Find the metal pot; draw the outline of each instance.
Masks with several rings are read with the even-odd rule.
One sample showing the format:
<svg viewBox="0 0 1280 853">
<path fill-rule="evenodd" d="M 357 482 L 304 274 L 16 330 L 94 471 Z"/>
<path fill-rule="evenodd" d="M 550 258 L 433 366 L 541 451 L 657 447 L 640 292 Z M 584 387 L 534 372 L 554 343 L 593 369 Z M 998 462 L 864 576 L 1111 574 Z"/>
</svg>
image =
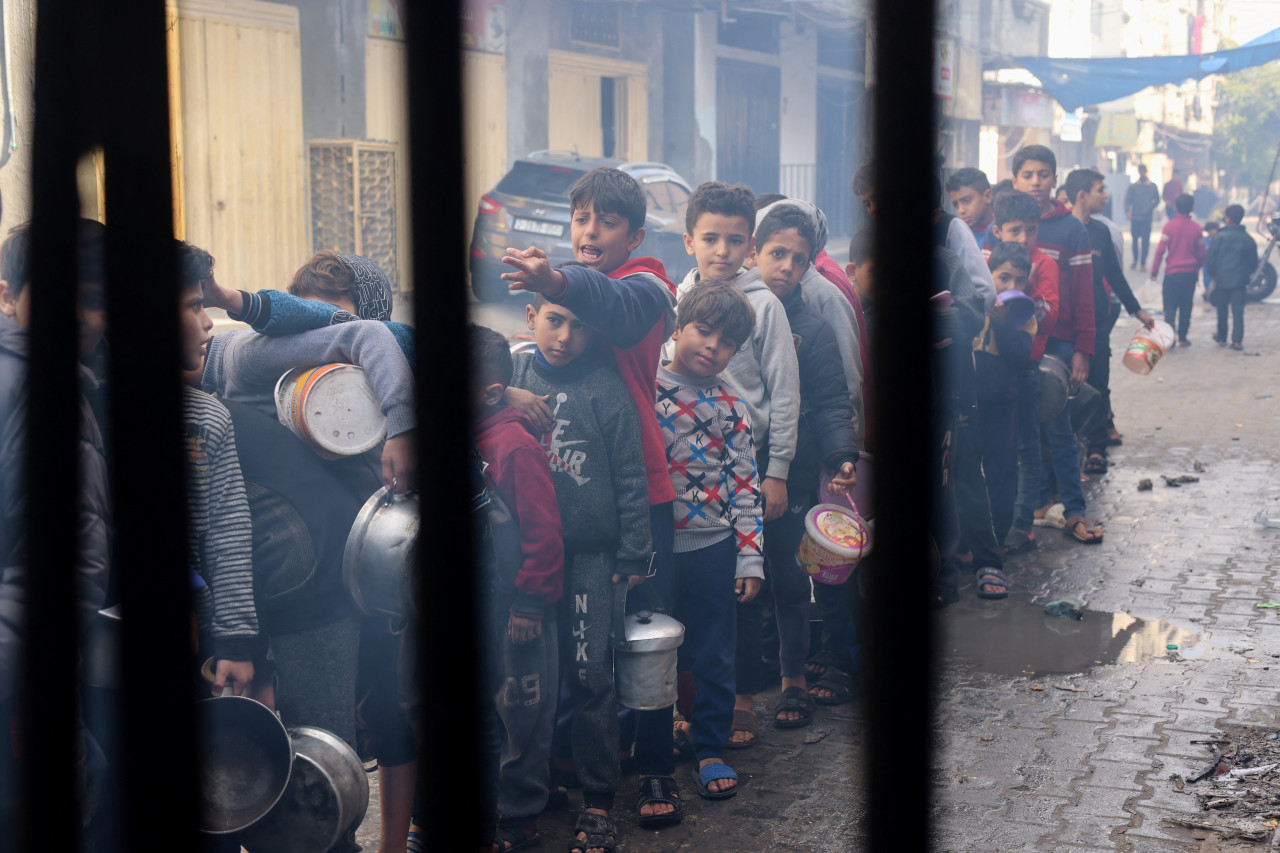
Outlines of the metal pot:
<svg viewBox="0 0 1280 853">
<path fill-rule="evenodd" d="M 295 752 L 292 775 L 284 795 L 268 815 L 240 837 L 241 844 L 251 853 L 323 853 L 332 849 L 363 819 L 369 802 L 369 784 L 360 759 L 344 741 L 328 731 L 313 727 L 297 727 L 289 730 Z"/>
<path fill-rule="evenodd" d="M 1046 354 L 1041 359 L 1039 365 L 1039 374 L 1041 381 L 1040 422 L 1046 422 L 1058 416 L 1067 405 L 1070 395 L 1070 367 L 1056 356 Z"/>
<path fill-rule="evenodd" d="M 381 489 L 369 498 L 358 514 L 347 539 L 343 560 L 343 576 L 345 587 L 360 610 L 367 615 L 407 616 L 412 606 L 416 546 L 420 524 L 419 501 L 416 493 L 394 494 L 394 490 Z"/>
<path fill-rule="evenodd" d="M 1070 415 L 1070 420 L 1073 430 L 1078 434 L 1083 434 L 1094 416 L 1098 411 L 1101 400 L 1101 393 L 1087 382 L 1081 384 L 1080 388 L 1069 399 Z"/>
<path fill-rule="evenodd" d="M 85 680 L 90 687 L 109 689 L 117 689 L 121 687 L 120 655 L 122 642 L 121 637 L 122 624 L 119 604 L 98 611 L 89 630 L 89 637 L 86 643 L 84 666 Z"/>
<path fill-rule="evenodd" d="M 629 584 L 624 580 L 616 585 L 613 620 L 614 663 L 617 700 L 622 706 L 638 710 L 657 710 L 673 706 L 677 697 L 677 649 L 684 639 L 684 625 L 670 616 L 645 610 L 625 616 L 625 602 Z"/>
<path fill-rule="evenodd" d="M 265 816 L 279 800 L 289 782 L 294 755 L 289 735 L 278 717 L 264 705 L 246 697 L 224 696 L 203 700 L 198 704 L 202 736 L 200 742 L 200 814 L 198 828 L 205 833 L 221 835 L 243 831 Z"/>
</svg>

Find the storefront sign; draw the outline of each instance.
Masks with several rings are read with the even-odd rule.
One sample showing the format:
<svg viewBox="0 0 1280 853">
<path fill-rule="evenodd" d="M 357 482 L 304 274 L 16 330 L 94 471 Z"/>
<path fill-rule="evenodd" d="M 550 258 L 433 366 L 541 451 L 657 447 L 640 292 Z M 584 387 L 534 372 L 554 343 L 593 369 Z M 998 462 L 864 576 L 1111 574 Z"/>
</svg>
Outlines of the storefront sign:
<svg viewBox="0 0 1280 853">
<path fill-rule="evenodd" d="M 1008 126 L 1051 129 L 1053 124 L 1053 100 L 1047 93 L 1004 89 L 1002 93 L 1001 124 Z"/>
<path fill-rule="evenodd" d="M 464 0 L 461 9 L 461 36 L 463 49 L 499 54 L 504 53 L 507 39 L 505 16 L 505 5 L 503 0 Z"/>
</svg>

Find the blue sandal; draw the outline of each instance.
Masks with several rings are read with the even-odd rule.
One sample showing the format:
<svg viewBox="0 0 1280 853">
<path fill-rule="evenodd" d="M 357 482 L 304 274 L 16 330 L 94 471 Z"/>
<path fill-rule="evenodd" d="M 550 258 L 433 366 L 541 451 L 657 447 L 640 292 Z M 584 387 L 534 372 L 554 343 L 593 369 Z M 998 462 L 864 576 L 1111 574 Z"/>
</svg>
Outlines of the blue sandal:
<svg viewBox="0 0 1280 853">
<path fill-rule="evenodd" d="M 724 779 L 731 779 L 737 782 L 738 776 L 734 770 L 722 762 L 712 762 L 698 769 L 697 782 L 700 796 L 705 799 L 716 800 L 728 799 L 736 795 L 738 788 L 736 784 L 730 789 L 719 791 L 713 791 L 709 789 L 709 784 L 714 781 Z"/>
</svg>

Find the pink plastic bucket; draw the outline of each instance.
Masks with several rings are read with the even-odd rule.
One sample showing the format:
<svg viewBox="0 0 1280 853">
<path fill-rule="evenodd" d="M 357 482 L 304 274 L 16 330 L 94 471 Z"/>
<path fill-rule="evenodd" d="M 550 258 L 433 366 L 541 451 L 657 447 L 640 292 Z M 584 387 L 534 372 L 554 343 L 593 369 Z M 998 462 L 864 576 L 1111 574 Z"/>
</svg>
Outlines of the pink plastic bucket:
<svg viewBox="0 0 1280 853">
<path fill-rule="evenodd" d="M 1175 342 L 1174 330 L 1167 322 L 1156 321 L 1154 329 L 1148 329 L 1141 325 L 1131 338 L 1123 358 L 1124 365 L 1136 373 L 1144 375 L 1149 373 L 1160 359 Z"/>
<path fill-rule="evenodd" d="M 819 504 L 811 509 L 805 516 L 805 533 L 801 540 L 796 557 L 798 563 L 816 582 L 838 586 L 848 581 L 862 556 L 869 550 L 870 535 L 854 507 L 834 504 Z"/>
</svg>

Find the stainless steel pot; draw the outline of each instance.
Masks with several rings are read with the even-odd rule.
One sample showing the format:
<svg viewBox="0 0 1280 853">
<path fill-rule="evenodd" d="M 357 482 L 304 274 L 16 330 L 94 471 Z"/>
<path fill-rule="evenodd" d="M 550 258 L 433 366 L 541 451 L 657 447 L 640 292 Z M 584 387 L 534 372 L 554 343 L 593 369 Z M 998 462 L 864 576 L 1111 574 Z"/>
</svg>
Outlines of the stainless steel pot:
<svg viewBox="0 0 1280 853">
<path fill-rule="evenodd" d="M 1041 382 L 1040 421 L 1046 422 L 1058 416 L 1068 404 L 1070 393 L 1070 367 L 1056 356 L 1046 354 L 1041 358 L 1039 366 L 1039 375 Z"/>
<path fill-rule="evenodd" d="M 367 615 L 406 616 L 412 607 L 415 557 L 420 522 L 419 501 L 416 493 L 394 494 L 394 481 L 392 492 L 384 487 L 370 497 L 359 513 L 348 536 L 343 556 L 343 575 L 345 587 L 360 610 Z"/>
<path fill-rule="evenodd" d="M 284 795 L 268 815 L 240 837 L 241 844 L 251 853 L 324 853 L 334 848 L 364 817 L 369 801 L 369 784 L 360 759 L 344 741 L 328 731 L 313 727 L 299 727 L 289 730 L 295 752 L 292 775 Z"/>
<path fill-rule="evenodd" d="M 202 832 L 219 835 L 241 832 L 268 814 L 284 792 L 290 778 L 294 755 L 288 733 L 276 715 L 264 705 L 246 697 L 224 696 L 199 701 L 199 717 L 201 725 L 200 754 L 200 815 L 198 827 Z"/>
<path fill-rule="evenodd" d="M 640 710 L 657 710 L 673 706 L 677 697 L 677 649 L 684 639 L 684 625 L 668 615 L 644 610 L 625 616 L 625 602 L 629 584 L 624 580 L 616 585 L 613 620 L 615 677 L 617 701 L 625 707 Z"/>
</svg>

